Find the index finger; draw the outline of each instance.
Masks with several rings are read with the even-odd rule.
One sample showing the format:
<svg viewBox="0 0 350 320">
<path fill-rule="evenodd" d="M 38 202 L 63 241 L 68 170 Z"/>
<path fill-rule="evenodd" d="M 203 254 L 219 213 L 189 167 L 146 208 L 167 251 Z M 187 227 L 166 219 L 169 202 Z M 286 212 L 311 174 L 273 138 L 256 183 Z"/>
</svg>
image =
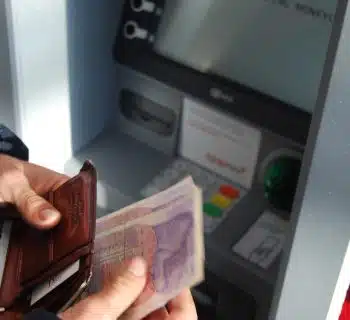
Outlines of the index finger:
<svg viewBox="0 0 350 320">
<path fill-rule="evenodd" d="M 193 298 L 191 294 L 190 290 L 186 289 L 186 290 L 182 291 L 179 295 L 168 303 L 167 307 L 169 314 L 169 320 L 172 319 L 179 319 L 194 320 L 198 319 L 196 309 Z"/>
</svg>

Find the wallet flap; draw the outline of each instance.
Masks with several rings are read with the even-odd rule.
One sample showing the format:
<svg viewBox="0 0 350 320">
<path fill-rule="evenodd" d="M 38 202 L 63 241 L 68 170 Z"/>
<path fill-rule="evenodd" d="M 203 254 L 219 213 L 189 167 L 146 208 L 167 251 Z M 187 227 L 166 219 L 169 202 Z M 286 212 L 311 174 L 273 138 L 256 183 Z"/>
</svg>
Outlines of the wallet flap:
<svg viewBox="0 0 350 320">
<path fill-rule="evenodd" d="M 14 220 L 0 293 L 0 306 L 6 308 L 12 305 L 14 301 L 22 291 L 31 288 L 53 276 L 81 257 L 92 253 L 93 241 L 95 232 L 96 214 L 96 170 L 90 162 L 85 162 L 79 174 L 68 181 L 54 191 L 49 193 L 46 198 L 62 215 L 60 223 L 53 229 L 49 231 L 38 231 L 21 220 Z"/>
</svg>

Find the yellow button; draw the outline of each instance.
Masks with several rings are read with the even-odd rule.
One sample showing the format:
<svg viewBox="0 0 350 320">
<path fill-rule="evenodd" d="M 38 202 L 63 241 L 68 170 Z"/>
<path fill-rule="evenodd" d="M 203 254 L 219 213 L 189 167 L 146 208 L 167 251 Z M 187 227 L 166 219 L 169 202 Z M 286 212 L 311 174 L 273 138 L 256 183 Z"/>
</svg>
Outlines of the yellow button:
<svg viewBox="0 0 350 320">
<path fill-rule="evenodd" d="M 227 208 L 231 205 L 232 201 L 232 200 L 218 193 L 211 198 L 211 203 L 217 206 L 222 209 L 226 209 Z"/>
</svg>

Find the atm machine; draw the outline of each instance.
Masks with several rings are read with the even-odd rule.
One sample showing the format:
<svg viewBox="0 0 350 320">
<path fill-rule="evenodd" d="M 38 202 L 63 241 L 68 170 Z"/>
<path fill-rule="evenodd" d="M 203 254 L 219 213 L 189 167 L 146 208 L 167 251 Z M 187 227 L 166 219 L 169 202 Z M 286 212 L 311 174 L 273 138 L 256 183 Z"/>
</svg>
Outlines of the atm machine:
<svg viewBox="0 0 350 320">
<path fill-rule="evenodd" d="M 82 148 L 66 163 L 65 171 L 74 174 L 86 158 L 92 159 L 99 171 L 98 210 L 101 216 L 160 191 L 187 175 L 191 175 L 197 185 L 202 188 L 204 197 L 203 212 L 206 254 L 206 278 L 204 283 L 193 289 L 200 319 L 267 319 L 270 313 L 284 251 L 291 247 L 292 234 L 298 219 L 293 207 L 304 156 L 315 106 L 322 103 L 322 80 L 326 82 L 325 69 L 329 44 L 334 43 L 337 8 L 345 9 L 341 1 L 283 1 L 265 0 L 257 1 L 199 0 L 122 0 L 116 16 L 117 22 L 109 59 L 113 59 L 116 77 L 115 86 L 116 99 L 111 104 L 110 120 L 102 132 Z M 278 318 L 286 320 L 288 312 L 278 309 L 281 314 Z M 285 278 L 281 275 L 278 283 L 288 278 L 288 271 Z M 303 319 L 294 313 L 292 319 Z M 303 256 L 293 259 L 308 259 Z"/>
<path fill-rule="evenodd" d="M 202 189 L 204 197 L 203 213 L 206 256 L 206 281 L 192 290 L 200 319 L 226 319 L 255 320 L 276 319 L 335 319 L 350 279 L 347 250 L 350 226 L 349 201 L 350 176 L 346 170 L 349 156 L 348 102 L 347 89 L 350 85 L 347 73 L 349 52 L 350 14 L 346 0 L 258 0 L 153 0 L 55 1 L 55 7 L 50 9 L 46 2 L 37 1 L 40 11 L 9 0 L 7 13 L 12 27 L 16 57 L 18 99 L 22 108 L 28 102 L 27 121 L 30 115 L 29 104 L 38 100 L 35 83 L 29 82 L 34 52 L 25 40 L 32 25 L 39 31 L 38 15 L 46 13 L 45 23 L 53 36 L 55 48 L 47 57 L 54 68 L 60 104 L 40 105 L 36 111 L 44 115 L 32 119 L 56 118 L 68 100 L 66 86 L 69 77 L 70 120 L 73 156 L 65 162 L 65 173 L 74 175 L 88 157 L 98 168 L 98 215 L 103 216 L 159 191 L 189 174 Z M 30 133 L 36 159 L 47 153 L 47 145 L 34 144 L 43 135 L 35 126 L 47 125 L 34 120 L 23 129 L 24 141 Z M 57 56 L 65 54 L 64 30 L 67 34 L 69 74 L 65 74 L 65 61 Z M 68 130 L 66 121 L 62 121 L 61 135 L 65 137 Z M 57 101 L 51 87 L 46 101 Z M 64 149 L 68 143 L 59 143 L 59 135 L 55 134 L 55 143 Z M 38 80 L 42 69 L 35 72 Z M 37 44 L 44 38 L 37 36 Z M 39 49 L 46 48 L 42 41 Z"/>
</svg>

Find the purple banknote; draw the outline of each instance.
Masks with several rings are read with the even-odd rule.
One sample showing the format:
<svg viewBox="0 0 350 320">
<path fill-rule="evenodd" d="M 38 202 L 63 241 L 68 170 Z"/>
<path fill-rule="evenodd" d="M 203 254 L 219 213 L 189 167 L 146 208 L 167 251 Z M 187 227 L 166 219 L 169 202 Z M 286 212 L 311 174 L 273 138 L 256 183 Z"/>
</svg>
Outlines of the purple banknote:
<svg viewBox="0 0 350 320">
<path fill-rule="evenodd" d="M 148 264 L 148 278 L 146 286 L 141 296 L 124 317 L 128 319 L 140 319 L 159 307 L 164 306 L 168 301 L 179 293 L 183 288 L 192 286 L 203 280 L 204 256 L 201 211 L 201 196 L 200 192 L 193 183 L 192 179 L 188 178 L 165 191 L 115 213 L 98 220 L 97 225 L 97 233 L 95 243 L 95 252 L 93 260 L 93 277 L 89 290 L 90 294 L 100 290 L 104 284 L 110 280 L 119 264 L 135 256 L 143 256 Z"/>
</svg>

